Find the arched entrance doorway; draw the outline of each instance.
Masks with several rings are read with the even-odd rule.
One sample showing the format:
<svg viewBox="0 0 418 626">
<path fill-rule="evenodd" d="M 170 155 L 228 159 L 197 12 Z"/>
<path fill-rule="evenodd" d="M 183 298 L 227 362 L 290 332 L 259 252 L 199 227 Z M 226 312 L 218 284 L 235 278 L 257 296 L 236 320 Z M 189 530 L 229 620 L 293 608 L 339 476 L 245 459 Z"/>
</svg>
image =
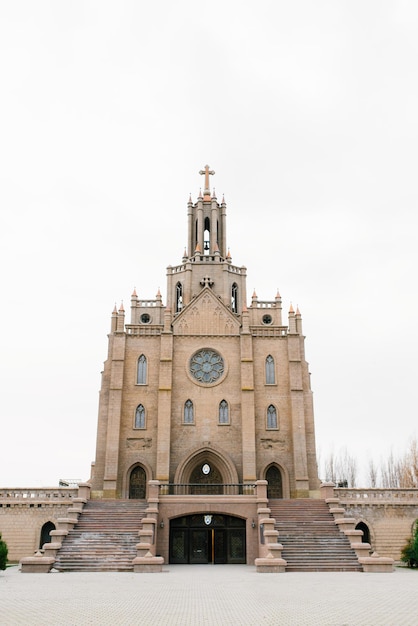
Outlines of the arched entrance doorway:
<svg viewBox="0 0 418 626">
<path fill-rule="evenodd" d="M 360 522 L 355 526 L 355 530 L 361 530 L 363 533 L 361 540 L 362 543 L 371 543 L 370 540 L 370 531 L 368 526 L 364 522 Z"/>
<path fill-rule="evenodd" d="M 283 498 L 283 489 L 282 478 L 280 470 L 277 466 L 273 465 L 267 469 L 266 475 L 266 479 L 268 483 L 267 490 L 267 497 L 270 499 L 279 499 Z"/>
<path fill-rule="evenodd" d="M 135 466 L 132 470 L 130 474 L 129 483 L 129 499 L 145 499 L 146 495 L 146 473 L 144 469 L 140 466 Z"/>
<path fill-rule="evenodd" d="M 170 563 L 177 564 L 246 564 L 246 527 L 245 520 L 234 516 L 215 514 L 197 514 L 171 519 L 170 524 Z"/>
<path fill-rule="evenodd" d="M 55 525 L 51 522 L 47 522 L 42 526 L 41 531 L 39 548 L 41 549 L 45 543 L 50 543 L 51 541 L 51 537 L 50 533 L 51 531 L 56 529 Z"/>
</svg>

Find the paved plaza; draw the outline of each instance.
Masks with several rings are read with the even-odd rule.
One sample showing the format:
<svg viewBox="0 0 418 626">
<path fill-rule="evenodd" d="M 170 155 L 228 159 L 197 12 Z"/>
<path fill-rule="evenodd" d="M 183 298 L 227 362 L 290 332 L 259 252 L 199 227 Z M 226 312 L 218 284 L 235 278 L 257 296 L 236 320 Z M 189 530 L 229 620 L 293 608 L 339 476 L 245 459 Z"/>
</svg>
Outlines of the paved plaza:
<svg viewBox="0 0 418 626">
<path fill-rule="evenodd" d="M 167 565 L 161 574 L 105 573 L 73 573 L 21 574 L 16 566 L 0 573 L 0 624 L 10 626 L 52 625 L 56 626 L 101 625 L 159 625 L 163 626 L 234 625 L 260 625 L 381 626 L 415 626 L 418 622 L 418 571 L 399 568 L 389 574 L 349 573 L 310 573 L 258 574 L 252 566 L 216 565 Z"/>
</svg>

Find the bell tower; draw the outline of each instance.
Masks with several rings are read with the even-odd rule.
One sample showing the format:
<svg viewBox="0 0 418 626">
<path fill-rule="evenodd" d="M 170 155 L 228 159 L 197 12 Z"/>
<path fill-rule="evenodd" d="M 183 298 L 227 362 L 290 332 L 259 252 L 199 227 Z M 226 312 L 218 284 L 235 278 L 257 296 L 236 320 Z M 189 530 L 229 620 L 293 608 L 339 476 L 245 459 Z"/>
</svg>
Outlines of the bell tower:
<svg viewBox="0 0 418 626">
<path fill-rule="evenodd" d="M 232 265 L 232 258 L 227 247 L 226 232 L 226 205 L 224 197 L 219 204 L 214 189 L 211 194 L 209 178 L 216 173 L 207 165 L 199 173 L 204 176 L 204 192 L 200 192 L 196 202 L 190 197 L 187 205 L 188 223 L 188 238 L 181 265 L 167 268 L 167 305 L 174 315 L 180 313 L 204 287 L 210 287 L 220 300 L 235 314 L 240 315 L 245 307 L 246 297 L 246 268 Z"/>
<path fill-rule="evenodd" d="M 219 205 L 214 190 L 211 197 L 209 182 L 209 176 L 216 173 L 206 165 L 204 170 L 200 170 L 200 174 L 205 176 L 203 197 L 200 192 L 197 203 L 193 205 L 190 198 L 188 206 L 188 257 L 193 256 L 197 250 L 207 256 L 218 254 L 223 257 L 227 257 L 226 242 L 226 206 L 224 201 Z"/>
</svg>

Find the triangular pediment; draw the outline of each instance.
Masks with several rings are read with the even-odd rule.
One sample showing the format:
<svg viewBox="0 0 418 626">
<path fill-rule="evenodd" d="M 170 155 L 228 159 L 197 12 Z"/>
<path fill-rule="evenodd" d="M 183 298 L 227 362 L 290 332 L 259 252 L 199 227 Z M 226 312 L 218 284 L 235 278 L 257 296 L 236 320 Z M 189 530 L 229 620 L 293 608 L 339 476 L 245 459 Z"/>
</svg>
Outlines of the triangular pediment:
<svg viewBox="0 0 418 626">
<path fill-rule="evenodd" d="M 186 306 L 173 322 L 173 333 L 176 335 L 239 335 L 240 329 L 240 322 L 236 317 L 220 300 L 209 287 L 205 287 L 200 293 L 191 303 Z"/>
</svg>

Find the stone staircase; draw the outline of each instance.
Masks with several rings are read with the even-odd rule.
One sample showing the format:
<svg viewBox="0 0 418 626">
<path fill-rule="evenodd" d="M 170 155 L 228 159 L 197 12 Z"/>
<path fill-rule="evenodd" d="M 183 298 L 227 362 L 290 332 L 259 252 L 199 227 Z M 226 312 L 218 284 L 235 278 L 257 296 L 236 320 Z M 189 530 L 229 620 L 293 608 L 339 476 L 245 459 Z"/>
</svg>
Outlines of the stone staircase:
<svg viewBox="0 0 418 626">
<path fill-rule="evenodd" d="M 269 500 L 270 516 L 276 519 L 275 528 L 279 534 L 278 541 L 283 545 L 282 558 L 287 561 L 286 571 L 364 571 L 355 552 L 351 547 L 348 537 L 338 528 L 326 502 L 320 499 L 299 499 L 277 500 Z"/>
<path fill-rule="evenodd" d="M 132 561 L 137 555 L 136 545 L 139 540 L 138 532 L 147 507 L 147 500 L 125 500 L 89 500 L 85 505 L 79 518 L 78 522 L 65 538 L 59 550 L 53 567 L 60 571 L 133 571 Z"/>
</svg>

